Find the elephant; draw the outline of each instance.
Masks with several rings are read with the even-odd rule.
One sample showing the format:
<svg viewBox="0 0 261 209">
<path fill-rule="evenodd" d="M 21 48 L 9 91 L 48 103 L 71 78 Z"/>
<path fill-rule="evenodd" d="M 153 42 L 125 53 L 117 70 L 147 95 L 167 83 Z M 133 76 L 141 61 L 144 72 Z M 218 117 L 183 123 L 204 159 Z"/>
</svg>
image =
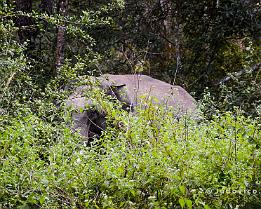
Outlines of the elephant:
<svg viewBox="0 0 261 209">
<path fill-rule="evenodd" d="M 142 108 L 146 108 L 146 100 L 151 99 L 152 103 L 163 105 L 167 108 L 172 108 L 178 116 L 187 115 L 192 115 L 197 112 L 197 104 L 195 99 L 185 90 L 179 86 L 172 85 L 146 75 L 134 75 L 130 74 L 122 75 L 116 75 L 107 74 L 94 78 L 90 78 L 98 82 L 99 89 L 107 94 L 120 101 L 124 110 L 130 111 L 134 111 L 139 105 L 143 104 Z M 87 85 L 77 87 L 66 102 L 68 106 L 72 106 L 76 109 L 82 109 L 82 112 L 72 112 L 72 118 L 74 122 L 74 126 L 73 130 L 79 129 L 82 136 L 89 138 L 100 137 L 102 130 L 106 130 L 106 114 L 100 111 L 94 109 L 84 110 L 86 105 L 90 105 L 92 101 L 84 96 L 84 91 L 88 91 L 92 88 Z M 145 102 L 141 101 L 145 98 Z"/>
</svg>

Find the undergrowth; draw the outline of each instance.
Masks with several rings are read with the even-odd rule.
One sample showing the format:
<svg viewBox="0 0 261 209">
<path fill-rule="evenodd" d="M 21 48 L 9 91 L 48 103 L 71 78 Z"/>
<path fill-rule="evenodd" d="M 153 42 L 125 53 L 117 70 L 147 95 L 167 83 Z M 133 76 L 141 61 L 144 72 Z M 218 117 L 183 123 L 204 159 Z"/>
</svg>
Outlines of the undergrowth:
<svg viewBox="0 0 261 209">
<path fill-rule="evenodd" d="M 210 120 L 195 120 L 184 117 L 177 119 L 171 111 L 152 105 L 147 109 L 141 109 L 135 114 L 115 108 L 115 103 L 105 102 L 101 105 L 106 107 L 108 122 L 109 126 L 101 138 L 92 142 L 90 146 L 85 146 L 84 141 L 79 134 L 72 134 L 67 123 L 54 123 L 32 113 L 23 114 L 8 119 L 9 123 L 3 123 L 5 119 L 1 115 L 0 142 L 0 208 L 207 208 L 261 208 L 261 190 L 261 160 L 260 144 L 261 135 L 260 118 L 253 119 L 245 116 L 238 111 L 224 113 L 214 117 Z"/>
</svg>

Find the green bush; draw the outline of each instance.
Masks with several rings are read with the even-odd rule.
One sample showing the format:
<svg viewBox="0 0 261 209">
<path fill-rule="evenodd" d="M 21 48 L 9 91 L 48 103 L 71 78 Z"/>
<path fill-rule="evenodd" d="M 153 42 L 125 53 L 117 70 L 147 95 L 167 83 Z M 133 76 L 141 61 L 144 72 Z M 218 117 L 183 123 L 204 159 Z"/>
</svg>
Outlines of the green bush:
<svg viewBox="0 0 261 209">
<path fill-rule="evenodd" d="M 261 133 L 258 118 L 254 119 L 248 118 L 239 113 L 228 112 L 222 115 L 214 117 L 211 121 L 194 121 L 187 118 L 175 119 L 172 112 L 153 106 L 134 114 L 121 111 L 112 105 L 107 105 L 109 128 L 105 131 L 102 138 L 92 142 L 90 146 L 85 146 L 79 134 L 72 134 L 66 123 L 54 124 L 32 114 L 22 115 L 12 119 L 1 129 L 0 136 L 1 140 L 0 155 L 1 162 L 0 167 L 0 208 L 6 208 L 260 208 L 261 181 L 260 176 L 261 157 L 260 146 Z"/>
</svg>

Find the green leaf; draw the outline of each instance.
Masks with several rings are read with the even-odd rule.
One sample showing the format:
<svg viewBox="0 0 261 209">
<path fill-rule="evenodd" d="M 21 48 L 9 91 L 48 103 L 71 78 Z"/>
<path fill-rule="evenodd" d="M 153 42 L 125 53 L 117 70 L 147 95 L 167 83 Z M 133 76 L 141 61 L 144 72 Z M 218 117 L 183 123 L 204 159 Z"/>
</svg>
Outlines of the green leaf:
<svg viewBox="0 0 261 209">
<path fill-rule="evenodd" d="M 79 109 L 80 114 L 81 113 L 83 113 L 83 108 L 81 106 Z"/>
<path fill-rule="evenodd" d="M 182 198 L 180 198 L 179 201 L 180 206 L 183 208 L 184 208 L 185 204 L 185 200 Z"/>
<path fill-rule="evenodd" d="M 204 205 L 204 209 L 211 209 L 208 205 Z"/>
<path fill-rule="evenodd" d="M 41 196 L 39 200 L 40 204 L 42 205 L 43 204 L 45 200 L 45 196 Z"/>
<path fill-rule="evenodd" d="M 180 184 L 179 189 L 182 193 L 183 195 L 186 194 L 186 190 L 185 186 L 181 185 Z"/>
<path fill-rule="evenodd" d="M 188 208 L 192 209 L 192 201 L 190 199 L 186 199 L 185 201 L 187 206 L 188 206 Z"/>
</svg>

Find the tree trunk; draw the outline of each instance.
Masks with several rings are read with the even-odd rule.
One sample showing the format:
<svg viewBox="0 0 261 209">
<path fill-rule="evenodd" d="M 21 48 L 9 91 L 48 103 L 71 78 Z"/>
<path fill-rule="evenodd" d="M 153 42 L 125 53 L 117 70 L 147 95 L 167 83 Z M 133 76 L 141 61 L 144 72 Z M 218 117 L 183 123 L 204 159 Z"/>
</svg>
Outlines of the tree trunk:
<svg viewBox="0 0 261 209">
<path fill-rule="evenodd" d="M 174 15 L 174 30 L 175 48 L 176 68 L 176 69 L 173 80 L 173 84 L 177 83 L 176 82 L 177 73 L 182 71 L 181 49 L 181 45 L 183 33 L 182 21 L 180 17 L 182 0 L 178 0 L 177 2 L 176 0 L 176 5 Z"/>
<path fill-rule="evenodd" d="M 44 12 L 45 12 L 49 15 L 53 14 L 54 2 L 54 0 L 42 0 L 40 5 L 40 9 Z"/>
<path fill-rule="evenodd" d="M 181 1 L 176 1 L 174 6 L 173 3 L 169 0 L 160 0 L 160 4 L 163 12 L 165 16 L 165 18 L 163 22 L 164 30 L 164 35 L 163 35 L 166 42 L 164 52 L 165 50 L 165 58 L 167 62 L 171 62 L 173 58 L 176 60 L 176 69 L 174 74 L 173 83 L 173 85 L 176 81 L 177 73 L 182 70 L 181 69 L 182 65 L 181 60 L 181 49 L 182 31 L 182 27 L 181 23 L 180 18 Z"/>
<path fill-rule="evenodd" d="M 24 43 L 27 39 L 31 41 L 31 37 L 33 36 L 33 28 L 32 30 L 33 21 L 31 17 L 27 17 L 23 15 L 21 15 L 17 17 L 15 22 L 19 29 L 18 34 L 20 43 Z M 31 13 L 32 11 L 32 1 L 30 0 L 16 0 L 16 11 L 19 11 L 25 13 Z"/>
<path fill-rule="evenodd" d="M 64 54 L 65 36 L 66 28 L 65 23 L 61 22 L 61 24 L 57 26 L 57 38 L 56 45 L 55 64 L 55 69 L 54 76 L 57 76 L 59 73 L 59 68 L 61 67 L 64 60 Z M 58 14 L 59 14 L 64 17 L 65 15 L 66 17 L 68 6 L 68 0 L 58 0 L 57 11 L 58 9 Z"/>
<path fill-rule="evenodd" d="M 165 41 L 165 45 L 164 49 L 167 60 L 171 60 L 173 47 L 172 44 L 173 43 L 172 36 L 172 23 L 173 25 L 172 18 L 172 6 L 170 0 L 160 0 L 160 2 L 161 8 L 165 17 L 163 21 L 163 23 L 164 29 L 163 34 Z"/>
</svg>

